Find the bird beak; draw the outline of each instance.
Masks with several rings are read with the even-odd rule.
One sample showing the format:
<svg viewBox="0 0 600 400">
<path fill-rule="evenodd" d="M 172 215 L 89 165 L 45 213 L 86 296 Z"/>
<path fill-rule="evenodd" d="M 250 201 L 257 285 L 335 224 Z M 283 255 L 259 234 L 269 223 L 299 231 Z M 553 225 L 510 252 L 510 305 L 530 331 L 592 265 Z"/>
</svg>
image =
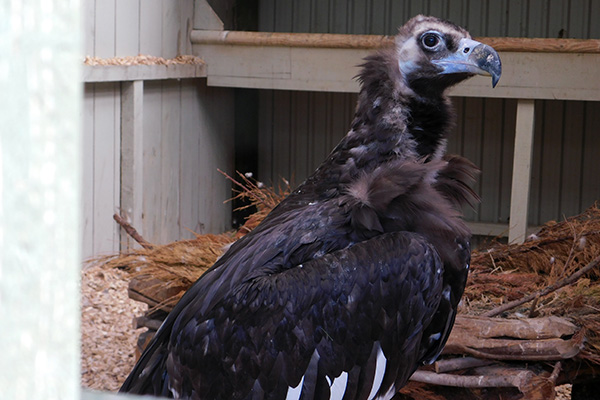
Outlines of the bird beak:
<svg viewBox="0 0 600 400">
<path fill-rule="evenodd" d="M 459 49 L 447 57 L 431 61 L 441 69 L 440 74 L 469 73 L 490 76 L 492 77 L 492 86 L 495 87 L 499 80 L 501 75 L 501 61 L 499 55 L 493 48 L 489 46 L 471 39 L 464 38 L 459 41 Z"/>
</svg>

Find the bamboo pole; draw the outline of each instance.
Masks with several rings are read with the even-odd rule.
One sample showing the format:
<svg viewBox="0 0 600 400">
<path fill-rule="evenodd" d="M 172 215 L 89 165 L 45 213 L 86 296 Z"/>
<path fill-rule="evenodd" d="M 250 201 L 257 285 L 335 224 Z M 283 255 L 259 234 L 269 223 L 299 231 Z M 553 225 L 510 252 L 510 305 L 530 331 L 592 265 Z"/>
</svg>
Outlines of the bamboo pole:
<svg viewBox="0 0 600 400">
<path fill-rule="evenodd" d="M 374 49 L 393 45 L 394 36 L 308 33 L 253 32 L 245 31 L 216 31 L 194 30 L 190 33 L 192 43 L 198 45 L 217 45 L 270 46 L 317 48 L 368 49 Z M 482 37 L 476 39 L 493 47 L 498 51 L 509 52 L 577 53 L 600 53 L 600 39 L 558 39 L 536 38 Z"/>
</svg>

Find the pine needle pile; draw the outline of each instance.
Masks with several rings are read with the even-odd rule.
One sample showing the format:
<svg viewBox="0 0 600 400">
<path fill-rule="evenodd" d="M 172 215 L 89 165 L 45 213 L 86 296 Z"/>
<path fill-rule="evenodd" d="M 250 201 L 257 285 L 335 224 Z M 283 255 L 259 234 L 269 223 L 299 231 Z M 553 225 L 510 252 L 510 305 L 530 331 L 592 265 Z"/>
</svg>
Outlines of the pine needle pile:
<svg viewBox="0 0 600 400">
<path fill-rule="evenodd" d="M 600 208 L 596 204 L 580 215 L 558 222 L 550 222 L 520 245 L 495 244 L 473 252 L 469 279 L 457 321 L 441 360 L 416 372 L 410 384 L 401 391 L 400 398 L 411 399 L 432 398 L 459 399 L 480 398 L 530 398 L 553 399 L 556 385 L 593 378 L 600 372 L 600 257 Z M 143 247 L 96 261 L 128 271 L 131 275 L 129 294 L 131 298 L 147 303 L 151 307 L 146 315 L 137 319 L 139 326 L 149 327 L 150 336 L 190 285 L 208 269 L 233 241 L 251 231 L 289 192 L 287 184 L 277 190 L 266 187 L 239 173 L 237 180 L 228 176 L 237 188 L 237 198 L 246 200 L 256 211 L 239 230 L 216 235 L 199 235 L 194 239 L 158 246 L 139 240 Z M 136 231 L 121 221 L 122 226 L 135 238 Z M 148 338 L 144 337 L 138 345 L 142 348 Z"/>
</svg>

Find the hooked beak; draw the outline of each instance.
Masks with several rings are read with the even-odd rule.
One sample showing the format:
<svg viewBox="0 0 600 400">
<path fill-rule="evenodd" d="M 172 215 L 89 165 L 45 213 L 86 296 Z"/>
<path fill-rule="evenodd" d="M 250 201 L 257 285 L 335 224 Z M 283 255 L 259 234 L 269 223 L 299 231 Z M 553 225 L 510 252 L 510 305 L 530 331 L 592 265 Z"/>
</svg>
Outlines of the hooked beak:
<svg viewBox="0 0 600 400">
<path fill-rule="evenodd" d="M 452 54 L 444 58 L 434 60 L 431 62 L 440 68 L 440 74 L 469 73 L 490 76 L 492 77 L 492 86 L 495 87 L 499 80 L 501 75 L 501 61 L 497 52 L 491 47 L 471 39 L 464 38 L 460 40 L 458 50 Z"/>
</svg>

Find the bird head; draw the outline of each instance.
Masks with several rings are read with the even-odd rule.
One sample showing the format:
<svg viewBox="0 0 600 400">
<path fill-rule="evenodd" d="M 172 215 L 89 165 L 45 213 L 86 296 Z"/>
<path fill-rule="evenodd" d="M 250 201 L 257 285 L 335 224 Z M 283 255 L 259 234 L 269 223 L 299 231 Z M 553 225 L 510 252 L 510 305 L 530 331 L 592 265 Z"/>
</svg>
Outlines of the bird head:
<svg viewBox="0 0 600 400">
<path fill-rule="evenodd" d="M 464 80 L 474 75 L 486 75 L 492 77 L 492 86 L 495 87 L 501 75 L 501 62 L 498 53 L 491 47 L 472 39 L 469 33 L 462 28 L 450 22 L 433 17 L 418 15 L 410 20 L 400 28 L 395 40 L 398 65 L 403 78 L 411 89 L 418 93 L 425 93 L 430 91 L 439 92 Z"/>
</svg>

